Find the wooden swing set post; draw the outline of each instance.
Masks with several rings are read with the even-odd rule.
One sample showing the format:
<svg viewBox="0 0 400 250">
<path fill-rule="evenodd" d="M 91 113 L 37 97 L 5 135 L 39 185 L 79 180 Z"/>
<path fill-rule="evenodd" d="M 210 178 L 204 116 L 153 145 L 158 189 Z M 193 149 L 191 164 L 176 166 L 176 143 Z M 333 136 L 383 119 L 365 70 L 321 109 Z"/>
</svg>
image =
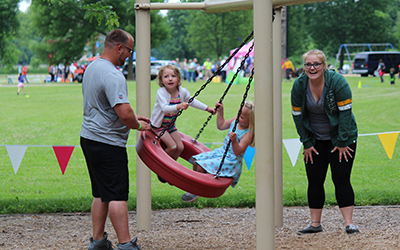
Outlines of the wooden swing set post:
<svg viewBox="0 0 400 250">
<path fill-rule="evenodd" d="M 256 126 L 256 134 L 257 134 L 255 163 L 256 167 L 256 213 L 257 249 L 275 249 L 275 223 L 279 226 L 280 220 L 273 220 L 277 216 L 274 211 L 283 209 L 281 205 L 275 205 L 276 200 L 282 199 L 282 184 L 278 183 L 282 176 L 282 162 L 274 159 L 282 157 L 282 150 L 274 150 L 279 144 L 282 149 L 282 130 L 274 130 L 281 125 L 280 121 L 273 121 L 282 114 L 282 107 L 272 103 L 281 103 L 281 93 L 273 94 L 280 90 L 272 85 L 280 85 L 279 77 L 270 77 L 276 75 L 281 76 L 281 70 L 273 68 L 272 64 L 280 65 L 281 57 L 277 54 L 273 54 L 273 49 L 281 51 L 280 43 L 281 35 L 277 37 L 278 31 L 273 35 L 273 27 L 266 24 L 272 21 L 272 9 L 285 6 L 328 1 L 330 0 L 209 0 L 199 3 L 150 3 L 150 0 L 136 0 L 136 22 L 137 74 L 137 105 L 138 113 L 146 116 L 150 116 L 151 103 L 149 78 L 150 70 L 150 43 L 150 10 L 190 9 L 195 10 L 202 10 L 207 13 L 214 13 L 253 9 L 254 20 L 254 38 L 255 44 L 260 44 L 255 55 L 255 67 L 262 64 L 263 70 L 255 71 L 255 78 L 260 84 L 254 83 L 255 101 L 257 105 Z M 149 230 L 151 226 L 151 191 L 147 191 L 150 185 L 150 173 L 137 156 L 137 180 L 137 226 L 138 230 Z M 274 133 L 280 133 L 277 138 Z M 280 173 L 273 170 L 280 169 Z M 280 191 L 275 193 L 276 189 Z"/>
</svg>

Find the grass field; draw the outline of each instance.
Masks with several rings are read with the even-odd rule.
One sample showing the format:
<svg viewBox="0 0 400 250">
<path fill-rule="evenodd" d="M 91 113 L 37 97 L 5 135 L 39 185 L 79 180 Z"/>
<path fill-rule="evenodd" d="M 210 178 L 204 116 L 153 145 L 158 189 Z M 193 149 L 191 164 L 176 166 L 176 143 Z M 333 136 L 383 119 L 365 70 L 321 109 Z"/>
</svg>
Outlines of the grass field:
<svg viewBox="0 0 400 250">
<path fill-rule="evenodd" d="M 80 84 L 59 84 L 54 85 L 38 84 L 34 86 L 26 84 L 26 93 L 30 96 L 16 95 L 17 85 L 4 84 L 0 89 L 0 106 L 2 107 L 0 129 L 0 168 L 0 188 L 1 192 L 0 213 L 59 212 L 89 211 L 91 203 L 90 183 L 81 148 L 76 146 L 63 176 L 52 147 L 57 145 L 78 146 L 82 117 L 82 97 Z M 359 136 L 357 152 L 352 174 L 352 181 L 356 196 L 356 205 L 400 204 L 400 186 L 397 182 L 400 178 L 400 148 L 395 146 L 393 158 L 389 159 L 377 135 Z M 360 134 L 380 133 L 400 130 L 400 114 L 399 110 L 400 84 L 390 87 L 388 76 L 385 83 L 381 83 L 377 77 L 347 77 L 353 93 L 353 108 Z M 255 205 L 255 167 L 253 163 L 249 172 L 244 165 L 243 173 L 238 185 L 234 188 L 228 188 L 224 195 L 215 199 L 200 198 L 195 204 L 187 204 L 180 201 L 180 197 L 183 191 L 171 186 L 159 183 L 152 173 L 152 208 L 159 209 L 194 206 L 199 207 L 250 207 Z M 300 152 L 296 165 L 293 167 L 285 149 L 283 147 L 283 195 L 284 205 L 307 205 L 306 196 L 307 182 Z M 177 119 L 177 127 L 180 131 L 194 137 L 208 116 L 208 113 L 190 108 Z M 283 139 L 298 138 L 290 111 L 290 93 L 292 82 L 284 82 L 282 84 L 282 117 Z M 133 146 L 136 142 L 136 134 L 133 130 L 128 141 L 128 147 L 130 175 L 130 190 L 129 209 L 136 209 L 136 151 Z M 246 85 L 233 85 L 224 101 L 226 117 L 234 116 L 240 103 Z M 217 102 L 227 85 L 220 83 L 211 83 L 197 98 L 211 107 Z M 6 149 L 3 145 L 24 145 L 28 147 L 17 173 L 15 174 Z M 199 139 L 202 143 L 221 143 L 227 131 L 218 131 L 213 117 Z M 326 184 L 326 205 L 336 204 L 332 182 L 328 173 Z M 131 103 L 135 109 L 136 83 L 129 81 L 128 85 Z M 201 83 L 184 83 L 182 84 L 193 94 L 200 88 Z M 152 88 L 152 106 L 158 86 L 154 81 L 150 83 Z M 254 99 L 254 88 L 249 93 L 249 99 Z M 221 145 L 212 144 L 212 149 Z M 357 88 L 360 81 L 363 87 Z"/>
</svg>

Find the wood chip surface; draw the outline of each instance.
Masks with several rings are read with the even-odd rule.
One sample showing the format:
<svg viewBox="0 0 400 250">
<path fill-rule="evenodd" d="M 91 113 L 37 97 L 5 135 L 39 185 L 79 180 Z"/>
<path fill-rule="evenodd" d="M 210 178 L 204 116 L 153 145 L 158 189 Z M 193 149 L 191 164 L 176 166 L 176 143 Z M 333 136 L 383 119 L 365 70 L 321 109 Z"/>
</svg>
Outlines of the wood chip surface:
<svg viewBox="0 0 400 250">
<path fill-rule="evenodd" d="M 132 210 L 129 214 L 131 234 L 137 236 L 139 245 L 144 249 L 170 250 L 181 249 L 195 250 L 202 249 L 256 249 L 256 210 L 252 208 L 211 208 L 203 209 L 187 208 L 185 209 L 160 210 L 152 211 L 152 229 L 148 231 L 137 231 L 136 224 L 136 212 Z M 344 230 L 344 223 L 340 211 L 337 207 L 324 208 L 322 223 L 324 231 L 317 234 L 300 236 L 295 233 L 309 224 L 309 211 L 307 207 L 285 207 L 283 213 L 283 227 L 275 229 L 275 249 L 368 249 L 391 250 L 400 249 L 400 206 L 373 206 L 369 207 L 355 207 L 353 222 L 359 226 L 361 233 L 353 235 L 347 235 Z M 89 213 L 0 215 L 0 249 L 21 249 L 25 250 L 58 249 L 70 250 L 75 249 L 87 249 L 91 232 L 91 218 Z M 110 221 L 107 220 L 106 227 L 109 237 L 115 248 L 117 248 L 117 239 Z"/>
</svg>

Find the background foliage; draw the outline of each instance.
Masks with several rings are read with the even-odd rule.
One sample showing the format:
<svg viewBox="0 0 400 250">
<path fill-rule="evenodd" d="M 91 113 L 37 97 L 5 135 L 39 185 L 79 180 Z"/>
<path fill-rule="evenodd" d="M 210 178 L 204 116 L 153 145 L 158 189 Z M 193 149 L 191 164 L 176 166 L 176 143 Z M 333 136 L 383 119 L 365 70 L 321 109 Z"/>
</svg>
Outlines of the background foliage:
<svg viewBox="0 0 400 250">
<path fill-rule="evenodd" d="M 95 40 L 101 40 L 111 29 L 119 27 L 135 35 L 135 19 L 134 0 L 115 1 L 109 0 L 100 1 L 90 0 L 34 0 L 26 13 L 20 12 L 17 7 L 19 0 L 3 0 L 0 4 L 0 65 L 28 64 L 36 68 L 40 63 L 49 64 L 69 63 L 77 60 L 85 54 L 100 54 L 103 47 L 97 47 Z M 372 0 L 368 1 L 348 0 L 336 0 L 326 2 L 292 6 L 288 6 L 288 54 L 294 62 L 300 61 L 301 54 L 312 48 L 318 48 L 324 51 L 328 57 L 335 57 L 341 43 L 391 43 L 398 49 L 400 38 L 399 20 L 400 0 Z M 208 57 L 215 61 L 220 56 L 229 55 L 229 51 L 237 46 L 253 29 L 252 11 L 244 11 L 214 14 L 208 14 L 197 10 L 171 10 L 166 13 L 154 10 L 151 13 L 151 37 L 152 55 L 159 59 L 190 58 L 197 57 L 201 63 Z M 10 67 L 4 71 L 13 71 Z"/>
</svg>

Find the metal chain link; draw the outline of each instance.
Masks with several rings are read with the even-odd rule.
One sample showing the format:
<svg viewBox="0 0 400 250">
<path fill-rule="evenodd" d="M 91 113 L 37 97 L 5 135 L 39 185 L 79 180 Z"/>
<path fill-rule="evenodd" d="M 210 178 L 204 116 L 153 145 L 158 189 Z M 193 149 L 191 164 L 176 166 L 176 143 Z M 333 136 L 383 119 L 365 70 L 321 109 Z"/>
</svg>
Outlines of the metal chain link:
<svg viewBox="0 0 400 250">
<path fill-rule="evenodd" d="M 212 80 L 216 75 L 220 73 L 220 72 L 229 62 L 237 53 L 250 39 L 253 35 L 254 31 L 252 31 L 244 41 L 228 58 L 224 63 L 224 64 L 220 66 L 218 70 L 216 70 L 212 76 L 207 80 L 205 84 L 203 84 L 199 90 L 195 92 L 195 94 L 190 98 L 188 102 L 189 104 L 193 101 L 195 97 L 199 95 L 202 90 L 206 88 L 206 87 Z M 162 130 L 159 135 L 155 137 L 154 144 L 157 144 L 160 139 L 164 134 L 175 122 L 178 116 L 180 116 L 182 112 L 180 109 L 176 116 L 175 115 L 169 124 L 169 125 Z M 202 127 L 201 131 L 203 130 L 205 126 L 203 124 L 203 129 Z M 197 140 L 198 136 L 197 136 L 195 141 L 194 142 Z M 237 74 L 236 72 L 235 77 L 235 79 Z M 207 119 L 210 120 L 211 118 Z M 227 92 L 227 91 L 228 90 L 224 91 Z M 223 94 L 226 95 L 226 93 Z M 232 80 L 231 83 L 233 82 Z"/>
<path fill-rule="evenodd" d="M 246 87 L 246 90 L 243 96 L 242 102 L 241 103 L 240 108 L 237 115 L 234 125 L 232 129 L 232 132 L 235 132 L 236 130 L 237 125 L 239 121 L 239 117 L 241 116 L 242 110 L 246 100 L 254 75 L 254 69 L 253 67 L 251 74 L 250 78 L 249 76 L 249 81 Z M 224 161 L 225 159 L 231 143 L 231 140 L 229 139 L 227 146 L 224 153 L 218 169 L 216 174 L 215 174 L 214 178 L 219 178 L 220 172 L 224 163 Z"/>
<path fill-rule="evenodd" d="M 221 97 L 219 101 L 219 103 L 222 103 L 230 88 L 235 80 L 237 76 L 243 68 L 246 61 L 254 47 L 254 41 L 252 45 L 249 49 L 237 70 L 232 79 L 228 85 L 226 89 Z M 196 142 L 200 135 L 208 124 L 208 123 L 211 119 L 213 115 L 211 114 L 204 123 L 201 129 L 200 129 L 193 142 Z M 219 106 L 217 106 L 216 109 L 217 111 Z"/>
</svg>

